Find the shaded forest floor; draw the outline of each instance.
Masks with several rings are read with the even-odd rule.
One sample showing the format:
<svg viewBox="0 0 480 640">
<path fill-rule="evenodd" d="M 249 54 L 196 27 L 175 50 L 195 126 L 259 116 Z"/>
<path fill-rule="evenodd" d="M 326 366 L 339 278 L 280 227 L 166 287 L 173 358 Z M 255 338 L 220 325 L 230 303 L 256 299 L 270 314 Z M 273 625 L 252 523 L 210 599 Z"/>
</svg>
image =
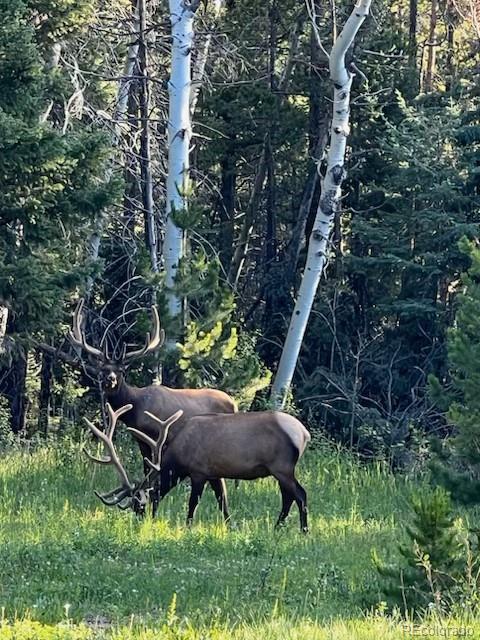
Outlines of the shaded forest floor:
<svg viewBox="0 0 480 640">
<path fill-rule="evenodd" d="M 0 638 L 31 640 L 57 638 L 181 638 L 244 639 L 248 638 L 343 639 L 377 638 L 390 639 L 416 637 L 403 624 L 383 614 L 375 605 L 382 599 L 371 557 L 373 548 L 383 558 L 394 559 L 405 522 L 410 520 L 408 498 L 412 491 L 422 489 L 422 482 L 393 476 L 378 465 L 361 466 L 344 454 L 312 448 L 300 464 L 298 476 L 309 494 L 311 534 L 304 536 L 298 532 L 298 511 L 293 508 L 286 527 L 277 534 L 272 529 L 279 510 L 279 493 L 273 480 L 243 482 L 238 489 L 228 486 L 234 525 L 229 531 L 219 519 L 211 490 L 204 493 L 192 530 L 184 528 L 188 486 L 177 487 L 162 503 L 158 519 L 139 521 L 132 514 L 104 508 L 93 495 L 92 486 L 113 487 L 110 470 L 94 469 L 81 458 L 76 444 L 61 448 L 45 447 L 29 454 L 17 450 L 0 459 L 0 606 L 2 610 Z M 429 622 L 430 637 L 445 637 L 445 623 Z M 469 637 L 480 637 L 480 623 L 469 621 Z M 461 623 L 449 621 L 454 628 Z"/>
</svg>

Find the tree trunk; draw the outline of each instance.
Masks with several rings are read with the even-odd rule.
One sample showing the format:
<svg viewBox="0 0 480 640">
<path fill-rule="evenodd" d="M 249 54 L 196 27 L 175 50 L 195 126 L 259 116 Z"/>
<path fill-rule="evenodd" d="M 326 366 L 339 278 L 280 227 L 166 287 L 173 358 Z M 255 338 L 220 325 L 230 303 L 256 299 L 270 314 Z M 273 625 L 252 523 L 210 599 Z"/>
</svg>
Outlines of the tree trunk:
<svg viewBox="0 0 480 640">
<path fill-rule="evenodd" d="M 454 55 L 455 33 L 454 19 L 455 11 L 455 7 L 451 0 L 449 1 L 446 14 L 447 25 L 447 47 L 446 68 L 447 74 L 445 85 L 446 83 L 446 90 L 450 91 L 454 83 L 455 71 L 455 59 Z"/>
<path fill-rule="evenodd" d="M 53 369 L 53 354 L 44 351 L 42 354 L 42 363 L 40 377 L 39 407 L 38 424 L 38 428 L 39 432 L 46 436 L 48 433 L 50 410 L 51 388 Z"/>
<path fill-rule="evenodd" d="M 436 37 L 437 14 L 438 6 L 438 0 L 431 0 L 431 6 L 429 36 L 427 47 L 428 47 L 427 54 L 427 58 L 426 69 L 424 79 L 424 92 L 431 92 L 433 88 L 433 83 L 436 64 L 436 46 L 437 48 Z"/>
<path fill-rule="evenodd" d="M 49 59 L 46 65 L 46 69 L 49 70 L 55 69 L 59 65 L 62 49 L 62 44 L 58 42 L 54 42 L 51 48 L 51 54 Z M 49 117 L 51 112 L 54 105 L 54 101 L 50 100 L 48 105 L 45 109 L 40 115 L 39 120 L 40 124 L 46 123 Z"/>
<path fill-rule="evenodd" d="M 124 172 L 123 211 L 123 215 L 125 219 L 125 225 L 133 234 L 134 232 L 139 200 L 141 195 L 140 182 L 138 174 L 138 165 L 137 158 L 139 156 L 136 143 L 139 119 L 138 108 L 137 85 L 132 83 L 128 100 L 128 123 L 125 135 Z"/>
<path fill-rule="evenodd" d="M 235 211 L 236 187 L 236 151 L 235 144 L 236 136 L 232 136 L 221 162 L 221 195 L 218 212 L 221 223 L 221 231 L 220 258 L 223 266 L 226 270 L 231 263 L 233 248 L 233 230 Z"/>
<path fill-rule="evenodd" d="M 5 340 L 7 329 L 8 318 L 9 312 L 8 307 L 0 304 L 0 356 L 5 350 Z"/>
<path fill-rule="evenodd" d="M 254 218 L 259 206 L 265 180 L 266 177 L 267 163 L 266 143 L 264 142 L 259 160 L 252 191 L 246 211 L 239 238 L 236 242 L 234 254 L 228 275 L 228 283 L 236 289 L 247 254 L 249 241 L 253 228 Z"/>
<path fill-rule="evenodd" d="M 12 382 L 11 386 L 12 390 L 11 403 L 11 421 L 12 431 L 16 433 L 24 432 L 26 428 L 27 399 L 26 392 L 27 358 L 27 353 L 23 354 L 17 354 L 16 358 L 13 362 L 10 369 Z"/>
<path fill-rule="evenodd" d="M 177 226 L 173 218 L 175 213 L 183 211 L 187 208 L 189 185 L 189 157 L 191 134 L 191 122 L 190 99 L 192 87 L 191 76 L 191 53 L 193 45 L 193 31 L 194 17 L 200 0 L 170 0 L 170 16 L 172 32 L 171 73 L 169 82 L 168 159 L 168 168 L 166 204 L 166 227 L 163 251 L 168 308 L 170 315 L 175 318 L 182 314 L 183 301 L 174 293 L 174 285 L 179 263 L 185 252 L 185 235 L 183 230 Z"/>
<path fill-rule="evenodd" d="M 369 11 L 371 0 L 359 0 L 332 48 L 329 65 L 331 78 L 334 88 L 333 111 L 326 173 L 322 187 L 322 193 L 313 229 L 310 237 L 306 265 L 279 365 L 272 389 L 272 399 L 277 406 L 283 406 L 290 387 L 308 320 L 320 279 L 327 262 L 330 237 L 336 212 L 340 204 L 341 186 L 344 176 L 344 161 L 347 137 L 349 132 L 349 116 L 350 94 L 353 75 L 346 67 L 345 56 Z"/>
<path fill-rule="evenodd" d="M 261 155 L 258 164 L 255 180 L 252 192 L 246 211 L 239 238 L 237 242 L 228 276 L 228 283 L 236 289 L 241 273 L 248 251 L 249 238 L 253 230 L 253 225 L 255 214 L 259 204 L 263 189 L 267 170 L 267 158 L 266 147 L 268 134 L 265 135 Z M 286 92 L 294 68 L 299 46 L 300 37 L 305 20 L 305 13 L 303 9 L 298 16 L 295 26 L 292 30 L 289 40 L 289 49 L 288 56 L 276 89 L 279 95 Z"/>
<path fill-rule="evenodd" d="M 153 196 L 153 182 L 151 156 L 150 131 L 149 121 L 150 111 L 150 94 L 148 76 L 148 54 L 146 38 L 147 23 L 146 18 L 146 0 L 139 0 L 139 10 L 140 30 L 138 58 L 141 78 L 140 95 L 140 118 L 141 124 L 140 147 L 140 164 L 142 199 L 145 227 L 145 241 L 150 257 L 150 265 L 153 272 L 158 273 L 157 242 L 157 234 Z M 154 294 L 151 302 L 155 302 Z"/>
<path fill-rule="evenodd" d="M 118 86 L 116 105 L 112 118 L 114 127 L 112 139 L 112 148 L 115 149 L 119 146 L 122 135 L 121 124 L 127 113 L 129 95 L 136 63 L 137 63 L 139 44 L 139 19 L 138 2 L 135 2 L 134 9 L 132 27 L 132 41 L 129 45 L 123 75 Z M 95 262 L 98 260 L 102 234 L 107 220 L 107 216 L 105 212 L 101 212 L 98 216 L 94 229 L 89 240 L 89 262 Z M 87 277 L 86 292 L 86 296 L 89 297 L 93 288 L 94 280 L 92 276 Z M 107 183 L 110 179 L 112 174 L 112 166 L 107 169 L 104 178 Z"/>
<path fill-rule="evenodd" d="M 214 30 L 223 4 L 223 0 L 213 0 L 213 8 L 212 23 L 204 39 L 202 44 L 197 53 L 192 74 L 192 81 L 190 99 L 190 114 L 193 119 L 201 88 L 204 80 L 206 64 L 208 59 Z"/>
<path fill-rule="evenodd" d="M 267 192 L 266 215 L 265 257 L 265 274 L 269 269 L 275 260 L 277 253 L 276 223 L 275 182 L 274 161 L 272 143 L 272 135 L 270 133 L 267 145 Z"/>
<path fill-rule="evenodd" d="M 417 44 L 417 28 L 418 6 L 418 0 L 410 0 L 409 5 L 409 42 L 408 46 L 409 64 L 410 67 L 414 67 L 416 70 Z"/>
</svg>

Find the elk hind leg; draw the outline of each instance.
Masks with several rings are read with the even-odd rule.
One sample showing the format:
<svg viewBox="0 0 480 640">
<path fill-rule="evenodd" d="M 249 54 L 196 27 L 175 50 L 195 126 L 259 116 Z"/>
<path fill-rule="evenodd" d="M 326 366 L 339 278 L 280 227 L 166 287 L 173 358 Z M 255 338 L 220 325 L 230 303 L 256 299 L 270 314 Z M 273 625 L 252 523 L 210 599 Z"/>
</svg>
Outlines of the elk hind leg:
<svg viewBox="0 0 480 640">
<path fill-rule="evenodd" d="M 288 510 L 286 512 L 284 517 L 282 518 L 286 505 L 285 501 L 282 506 L 282 510 L 277 524 L 283 522 L 290 508 L 294 499 L 299 509 L 300 519 L 300 527 L 303 532 L 308 532 L 307 515 L 307 497 L 305 491 L 295 478 L 293 471 L 292 473 L 275 473 L 273 474 L 278 481 L 282 492 L 282 499 L 285 500 L 284 495 L 287 495 Z"/>
<path fill-rule="evenodd" d="M 308 533 L 307 512 L 307 495 L 305 490 L 295 478 L 296 493 L 295 498 L 299 510 L 300 520 L 300 527 L 303 533 Z"/>
<path fill-rule="evenodd" d="M 282 508 L 276 523 L 275 528 L 277 528 L 283 524 L 290 511 L 293 502 L 295 498 L 290 489 L 289 489 L 279 481 L 279 483 L 282 499 Z"/>
</svg>

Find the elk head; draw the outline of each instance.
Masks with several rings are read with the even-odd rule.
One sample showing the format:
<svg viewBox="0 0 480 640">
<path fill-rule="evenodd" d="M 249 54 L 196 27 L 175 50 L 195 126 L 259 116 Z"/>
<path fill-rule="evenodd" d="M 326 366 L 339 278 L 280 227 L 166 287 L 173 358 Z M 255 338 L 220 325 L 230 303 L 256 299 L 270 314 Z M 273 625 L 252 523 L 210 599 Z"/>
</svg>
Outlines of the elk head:
<svg viewBox="0 0 480 640">
<path fill-rule="evenodd" d="M 119 417 L 133 408 L 131 404 L 125 405 L 114 411 L 109 403 L 106 403 L 107 415 L 107 424 L 104 431 L 95 426 L 89 419 L 83 418 L 92 432 L 103 444 L 105 449 L 105 455 L 100 458 L 94 456 L 85 449 L 84 450 L 89 459 L 98 464 L 112 464 L 117 471 L 120 481 L 120 486 L 104 494 L 95 491 L 95 495 L 107 506 L 117 506 L 123 510 L 131 507 L 137 515 L 144 515 L 148 499 L 148 493 L 152 488 L 156 476 L 155 472 L 160 470 L 162 452 L 167 439 L 169 430 L 172 424 L 178 420 L 184 413 L 181 409 L 164 421 L 154 418 L 160 423 L 162 428 L 157 439 L 151 438 L 141 432 L 134 429 L 127 429 L 151 446 L 152 460 L 148 459 L 151 469 L 140 482 L 136 483 L 131 482 L 125 469 L 120 460 L 113 441 L 116 424 Z"/>
<path fill-rule="evenodd" d="M 165 333 L 160 327 L 160 322 L 157 307 L 151 306 L 153 326 L 152 332 L 147 333 L 144 346 L 128 352 L 127 347 L 124 343 L 120 356 L 116 358 L 110 356 L 106 340 L 103 350 L 88 344 L 85 335 L 84 299 L 80 299 L 74 312 L 72 328 L 68 335 L 72 343 L 87 353 L 89 357 L 100 370 L 100 378 L 104 391 L 113 392 L 120 386 L 127 368 L 132 362 L 158 349 L 164 343 Z"/>
</svg>

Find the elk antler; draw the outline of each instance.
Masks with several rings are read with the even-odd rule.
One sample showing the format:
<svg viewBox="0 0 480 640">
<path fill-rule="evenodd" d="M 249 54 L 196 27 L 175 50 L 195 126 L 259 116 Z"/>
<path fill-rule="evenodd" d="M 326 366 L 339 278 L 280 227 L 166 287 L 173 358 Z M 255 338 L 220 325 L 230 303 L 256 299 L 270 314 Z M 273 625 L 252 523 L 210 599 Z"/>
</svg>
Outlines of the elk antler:
<svg viewBox="0 0 480 640">
<path fill-rule="evenodd" d="M 70 331 L 68 335 L 73 344 L 83 349 L 92 356 L 98 360 L 104 361 L 105 357 L 104 353 L 98 349 L 88 344 L 86 341 L 83 327 L 84 319 L 83 309 L 84 305 L 84 299 L 81 297 L 76 307 L 73 316 L 72 330 Z"/>
<path fill-rule="evenodd" d="M 108 424 L 106 432 L 102 431 L 86 418 L 83 418 L 96 437 L 103 442 L 105 449 L 107 455 L 101 458 L 97 458 L 84 449 L 87 456 L 93 461 L 99 464 L 113 464 L 117 471 L 121 481 L 121 486 L 105 494 L 101 494 L 95 490 L 95 495 L 105 504 L 109 506 L 117 505 L 124 500 L 127 496 L 130 497 L 134 491 L 135 485 L 131 483 L 125 470 L 120 461 L 113 442 L 113 437 L 117 421 L 120 416 L 132 409 L 133 405 L 128 404 L 114 411 L 109 403 L 106 404 L 108 415 Z"/>
<path fill-rule="evenodd" d="M 147 333 L 145 343 L 142 348 L 127 353 L 125 348 L 123 355 L 122 360 L 127 361 L 135 359 L 155 350 L 163 344 L 165 338 L 165 334 L 164 330 L 160 328 L 160 322 L 157 308 L 154 306 L 151 307 L 153 323 L 153 334 Z"/>
<path fill-rule="evenodd" d="M 178 420 L 183 414 L 183 410 L 179 410 L 174 414 L 164 421 L 160 419 L 153 414 L 147 411 L 143 411 L 146 415 L 160 424 L 162 428 L 160 432 L 159 437 L 155 440 L 139 430 L 132 428 L 128 428 L 128 431 L 134 434 L 137 438 L 150 446 L 152 458 L 151 459 L 145 458 L 145 460 L 152 470 L 160 473 L 161 465 L 161 457 L 163 447 L 167 439 L 169 430 L 172 424 Z"/>
</svg>

